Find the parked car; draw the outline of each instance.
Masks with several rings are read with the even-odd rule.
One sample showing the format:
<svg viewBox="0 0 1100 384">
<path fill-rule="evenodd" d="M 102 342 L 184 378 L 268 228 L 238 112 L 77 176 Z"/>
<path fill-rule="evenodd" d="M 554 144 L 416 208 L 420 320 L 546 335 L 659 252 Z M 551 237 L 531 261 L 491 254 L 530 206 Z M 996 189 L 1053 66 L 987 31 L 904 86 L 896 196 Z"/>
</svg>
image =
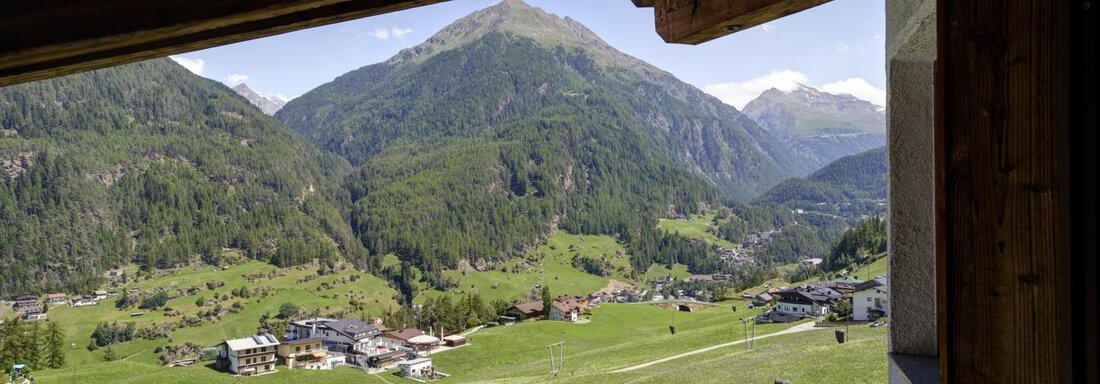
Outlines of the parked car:
<svg viewBox="0 0 1100 384">
<path fill-rule="evenodd" d="M 869 324 L 870 327 L 880 327 L 886 325 L 886 324 L 884 321 L 878 320 Z"/>
</svg>

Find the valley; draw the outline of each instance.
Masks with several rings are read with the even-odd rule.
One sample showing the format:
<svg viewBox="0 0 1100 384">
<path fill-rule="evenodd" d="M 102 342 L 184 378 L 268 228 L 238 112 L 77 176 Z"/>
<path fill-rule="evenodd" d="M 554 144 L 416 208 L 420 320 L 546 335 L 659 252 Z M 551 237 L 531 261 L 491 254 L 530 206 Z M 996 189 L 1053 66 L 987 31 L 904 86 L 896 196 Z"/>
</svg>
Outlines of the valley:
<svg viewBox="0 0 1100 384">
<path fill-rule="evenodd" d="M 803 86 L 791 92 L 768 90 L 742 112 L 665 71 L 620 51 L 574 19 L 556 16 L 518 0 L 506 0 L 454 21 L 420 44 L 321 84 L 288 102 L 259 94 L 243 83 L 230 88 L 163 58 L 0 89 L 0 320 L 0 367 L 24 363 L 41 382 L 182 383 L 400 382 L 424 358 L 452 382 L 707 382 L 719 377 L 754 382 L 783 377 L 799 382 L 882 382 L 885 372 L 885 329 L 865 325 L 889 309 L 879 301 L 854 301 L 856 294 L 883 295 L 886 174 L 880 110 L 868 102 Z M 551 373 L 547 345 L 564 341 L 564 366 Z M 846 319 L 858 318 L 844 344 L 832 332 Z M 762 337 L 751 352 L 739 343 L 750 326 Z"/>
</svg>

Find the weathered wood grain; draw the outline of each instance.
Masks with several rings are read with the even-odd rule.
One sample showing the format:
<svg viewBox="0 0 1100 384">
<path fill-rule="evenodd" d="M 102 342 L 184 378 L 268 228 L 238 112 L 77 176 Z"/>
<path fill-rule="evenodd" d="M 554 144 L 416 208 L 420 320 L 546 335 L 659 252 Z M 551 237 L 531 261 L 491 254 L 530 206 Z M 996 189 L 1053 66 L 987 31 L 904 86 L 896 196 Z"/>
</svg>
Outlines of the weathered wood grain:
<svg viewBox="0 0 1100 384">
<path fill-rule="evenodd" d="M 46 78 L 242 41 L 441 2 L 446 0 L 176 0 L 151 1 L 123 0 L 104 2 L 69 0 L 45 0 L 7 3 L 0 18 L 0 86 Z"/>
<path fill-rule="evenodd" d="M 666 42 L 696 45 L 771 21 L 826 3 L 831 0 L 633 0 L 635 5 L 642 7 L 654 7 L 656 31 Z"/>
<path fill-rule="evenodd" d="M 1068 282 L 1062 261 L 1069 251 L 1065 245 L 1067 206 L 1065 144 L 1069 139 L 1068 2 L 941 0 L 939 4 L 940 47 L 939 65 L 942 93 L 939 151 L 941 158 L 944 207 L 940 219 L 945 271 L 946 325 L 942 339 L 945 382 L 970 383 L 1054 383 L 1063 379 L 1063 346 L 1071 341 L 1064 338 L 1062 317 L 1072 315 L 1063 309 L 1061 291 Z"/>
</svg>

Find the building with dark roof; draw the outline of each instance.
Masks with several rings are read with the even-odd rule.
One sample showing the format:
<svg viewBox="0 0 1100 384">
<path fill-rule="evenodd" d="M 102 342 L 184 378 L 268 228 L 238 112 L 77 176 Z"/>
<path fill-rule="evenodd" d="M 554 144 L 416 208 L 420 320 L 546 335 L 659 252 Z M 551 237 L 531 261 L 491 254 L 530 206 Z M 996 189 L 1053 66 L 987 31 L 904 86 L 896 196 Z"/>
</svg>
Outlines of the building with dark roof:
<svg viewBox="0 0 1100 384">
<path fill-rule="evenodd" d="M 330 350 L 352 354 L 364 354 L 369 356 L 378 352 L 378 348 L 382 346 L 382 331 L 370 324 L 355 318 L 343 319 L 314 318 L 292 322 L 288 331 L 288 339 L 293 340 L 308 338 L 319 338 L 323 340 L 323 345 Z"/>
</svg>

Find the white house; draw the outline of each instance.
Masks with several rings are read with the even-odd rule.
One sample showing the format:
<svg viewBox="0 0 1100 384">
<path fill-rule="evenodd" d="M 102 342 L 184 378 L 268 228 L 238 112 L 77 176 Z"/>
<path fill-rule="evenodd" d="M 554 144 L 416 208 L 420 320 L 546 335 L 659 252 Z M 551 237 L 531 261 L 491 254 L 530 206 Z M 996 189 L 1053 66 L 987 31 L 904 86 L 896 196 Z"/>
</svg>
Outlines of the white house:
<svg viewBox="0 0 1100 384">
<path fill-rule="evenodd" d="M 837 291 L 827 288 L 800 287 L 794 289 L 779 291 L 774 294 L 776 301 L 775 311 L 784 315 L 810 317 L 824 316 L 829 313 L 831 306 L 836 304 L 842 295 Z"/>
<path fill-rule="evenodd" d="M 807 267 L 812 267 L 820 265 L 823 261 L 823 259 L 819 258 L 810 258 L 801 261 L 802 266 Z"/>
<path fill-rule="evenodd" d="M 581 312 L 585 304 L 584 302 L 576 298 L 566 297 L 557 299 L 553 302 L 550 311 L 549 319 L 563 321 L 576 322 L 579 320 Z"/>
<path fill-rule="evenodd" d="M 865 321 L 889 315 L 889 291 L 886 276 L 879 276 L 858 285 L 852 295 L 853 320 L 860 321 Z"/>
<path fill-rule="evenodd" d="M 223 370 L 240 375 L 256 375 L 275 371 L 277 346 L 281 343 L 272 335 L 266 333 L 245 338 L 225 341 L 217 347 L 217 363 Z"/>
</svg>

